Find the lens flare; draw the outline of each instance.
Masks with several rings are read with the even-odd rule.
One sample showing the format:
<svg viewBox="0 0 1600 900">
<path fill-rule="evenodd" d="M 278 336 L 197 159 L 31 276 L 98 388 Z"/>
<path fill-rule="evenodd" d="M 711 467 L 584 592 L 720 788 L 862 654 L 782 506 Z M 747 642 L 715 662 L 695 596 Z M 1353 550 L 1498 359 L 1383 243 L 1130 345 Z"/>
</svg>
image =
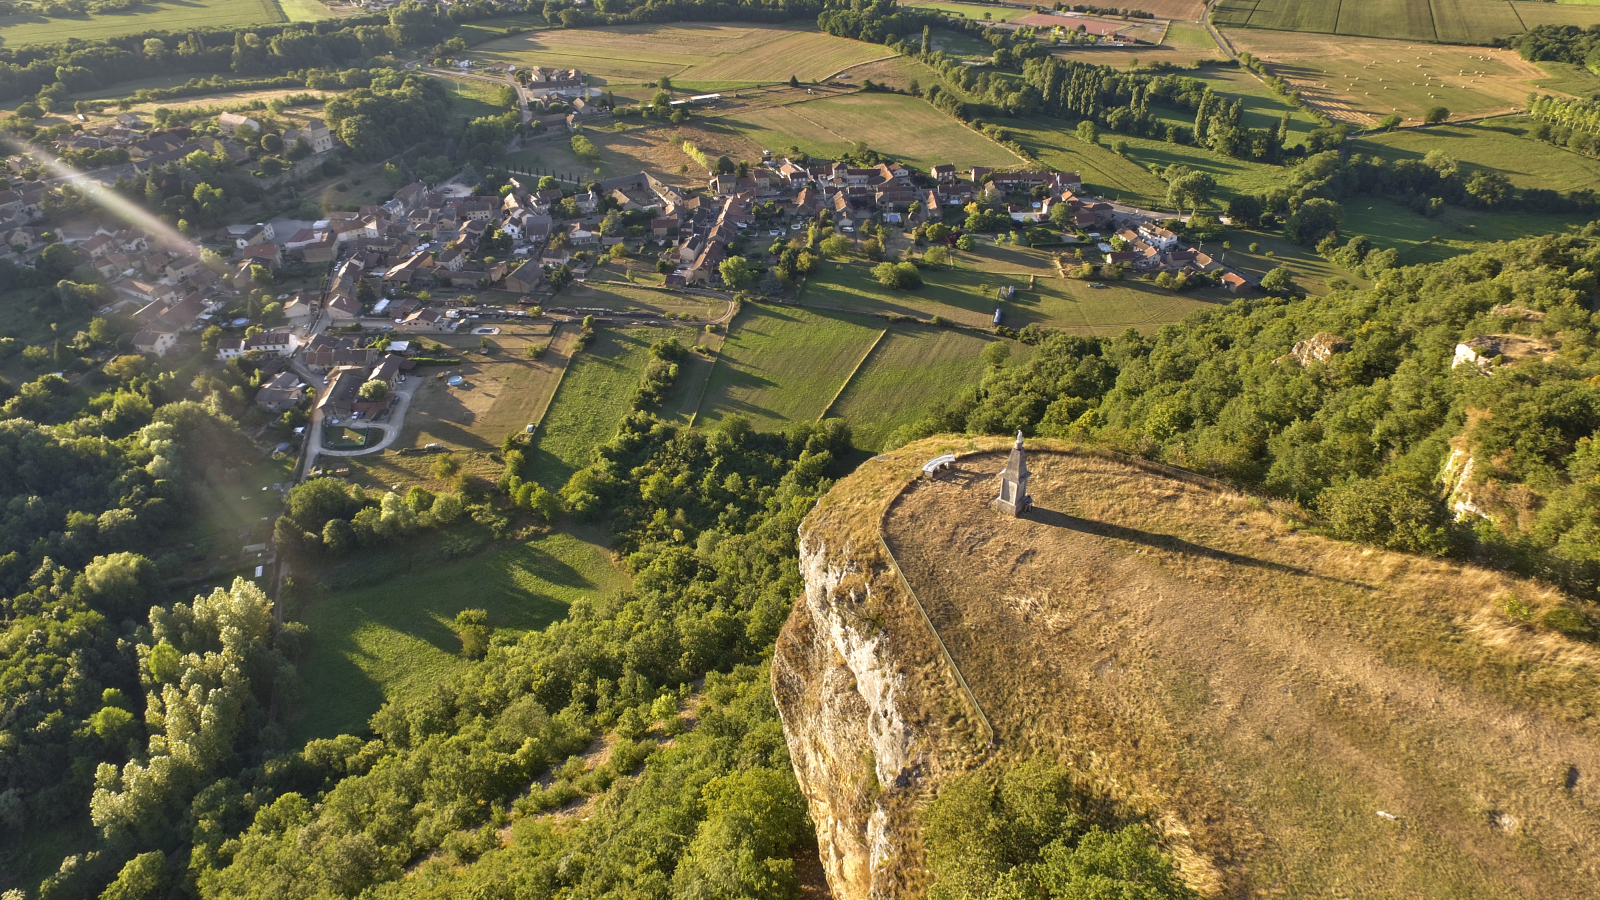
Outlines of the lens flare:
<svg viewBox="0 0 1600 900">
<path fill-rule="evenodd" d="M 42 165 L 56 178 L 82 192 L 88 200 L 127 225 L 143 229 L 168 248 L 198 256 L 202 249 L 199 244 L 147 210 L 101 183 L 89 174 L 70 165 L 43 148 L 24 146 L 9 137 L 3 137 L 4 142 L 12 151 L 29 157 Z"/>
</svg>

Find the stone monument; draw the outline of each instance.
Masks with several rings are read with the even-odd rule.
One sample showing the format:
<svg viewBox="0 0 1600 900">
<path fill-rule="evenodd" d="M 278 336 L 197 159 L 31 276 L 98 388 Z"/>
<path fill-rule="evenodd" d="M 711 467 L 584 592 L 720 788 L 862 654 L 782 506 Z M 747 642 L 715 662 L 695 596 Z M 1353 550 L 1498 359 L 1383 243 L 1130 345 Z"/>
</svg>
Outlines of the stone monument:
<svg viewBox="0 0 1600 900">
<path fill-rule="evenodd" d="M 1019 429 L 1016 440 L 1005 467 L 1000 474 L 999 496 L 990 504 L 994 509 L 1016 518 L 1031 509 L 1031 499 L 1027 494 L 1027 486 L 1030 475 L 1026 462 L 1022 433 Z"/>
</svg>

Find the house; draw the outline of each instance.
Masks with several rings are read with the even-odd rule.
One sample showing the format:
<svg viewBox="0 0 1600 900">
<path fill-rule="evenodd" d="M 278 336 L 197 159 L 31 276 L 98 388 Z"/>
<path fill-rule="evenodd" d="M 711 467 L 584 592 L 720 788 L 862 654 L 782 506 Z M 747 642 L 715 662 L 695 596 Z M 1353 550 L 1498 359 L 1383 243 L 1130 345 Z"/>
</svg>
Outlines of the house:
<svg viewBox="0 0 1600 900">
<path fill-rule="evenodd" d="M 1160 250 L 1169 250 L 1176 246 L 1178 241 L 1177 236 L 1170 231 L 1156 224 L 1147 222 L 1139 226 L 1139 235 L 1148 243 Z"/>
<path fill-rule="evenodd" d="M 175 333 L 168 331 L 152 329 L 145 329 L 137 333 L 133 342 L 135 349 L 140 352 L 161 357 L 176 344 L 177 338 Z"/>
<path fill-rule="evenodd" d="M 506 290 L 521 292 L 529 292 L 534 290 L 544 281 L 541 266 L 536 262 L 530 261 L 521 266 L 513 272 L 506 276 L 505 283 Z"/>
<path fill-rule="evenodd" d="M 581 213 L 587 215 L 591 215 L 597 212 L 600 198 L 596 191 L 591 191 L 574 195 L 575 200 Z"/>
<path fill-rule="evenodd" d="M 422 309 L 413 313 L 396 326 L 397 330 L 408 332 L 445 332 L 450 331 L 451 322 L 436 310 L 432 309 Z"/>
<path fill-rule="evenodd" d="M 316 410 L 326 417 L 343 418 L 356 411 L 364 402 L 360 400 L 359 392 L 361 385 L 365 383 L 368 370 L 366 366 L 341 365 L 332 369 L 329 373 L 327 386 L 317 403 Z M 378 402 L 377 408 L 382 409 L 386 402 Z"/>
<path fill-rule="evenodd" d="M 650 226 L 652 236 L 659 240 L 665 240 L 677 232 L 679 228 L 679 220 L 674 216 L 662 216 L 652 218 Z"/>
<path fill-rule="evenodd" d="M 386 353 L 368 375 L 368 381 L 379 381 L 393 388 L 396 384 L 405 360 L 400 356 Z"/>
<path fill-rule="evenodd" d="M 1242 293 L 1251 286 L 1248 280 L 1234 272 L 1228 272 L 1222 276 L 1222 286 L 1230 292 L 1237 295 Z"/>
<path fill-rule="evenodd" d="M 297 323 L 309 319 L 313 312 L 313 304 L 303 295 L 297 294 L 287 302 L 283 308 L 283 313 L 290 323 Z"/>
<path fill-rule="evenodd" d="M 165 284 L 154 284 L 127 278 L 116 283 L 114 287 L 117 292 L 133 300 L 151 304 L 168 302 L 176 297 L 177 291 L 173 286 Z"/>
<path fill-rule="evenodd" d="M 186 256 L 167 264 L 164 271 L 168 279 L 174 282 L 196 275 L 204 268 L 203 264 L 197 256 Z"/>
<path fill-rule="evenodd" d="M 1196 252 L 1192 264 L 1196 269 L 1202 272 L 1209 273 L 1214 272 L 1222 266 L 1213 258 L 1202 252 Z"/>
<path fill-rule="evenodd" d="M 242 250 L 274 239 L 274 232 L 270 224 L 259 223 L 246 227 L 238 234 L 234 236 L 236 247 Z M 234 233 L 231 227 L 228 232 Z"/>
<path fill-rule="evenodd" d="M 352 297 L 347 295 L 340 295 L 332 298 L 328 303 L 326 309 L 331 324 L 348 324 L 360 318 L 361 314 L 361 304 Z"/>
<path fill-rule="evenodd" d="M 257 351 L 269 356 L 284 357 L 291 355 L 300 345 L 299 339 L 289 331 L 268 331 L 244 338 L 221 339 L 218 344 L 218 358 L 223 361 Z"/>
<path fill-rule="evenodd" d="M 279 373 L 259 389 L 255 398 L 255 403 L 270 412 L 283 413 L 299 405 L 304 396 L 304 388 L 295 372 L 286 370 Z"/>
<path fill-rule="evenodd" d="M 308 263 L 328 263 L 333 261 L 337 253 L 337 243 L 335 238 L 332 234 L 328 234 L 301 247 L 302 258 Z"/>
<path fill-rule="evenodd" d="M 258 120 L 239 113 L 225 112 L 218 116 L 218 125 L 222 132 L 229 136 L 235 136 L 239 128 L 246 127 L 257 134 L 261 133 L 261 124 Z"/>
<path fill-rule="evenodd" d="M 954 181 L 957 177 L 957 170 L 954 165 L 945 164 L 933 166 L 930 170 L 930 174 L 933 179 L 939 183 L 949 183 Z"/>
<path fill-rule="evenodd" d="M 274 270 L 282 264 L 281 248 L 276 243 L 263 243 L 247 247 L 242 251 L 240 258 L 247 263 L 253 263 L 268 264 L 269 270 Z"/>
<path fill-rule="evenodd" d="M 303 139 L 314 153 L 322 153 L 332 150 L 334 146 L 334 137 L 324 122 L 318 118 L 311 118 L 304 129 L 294 129 L 285 131 L 282 137 L 285 147 L 292 148 Z"/>
<path fill-rule="evenodd" d="M 459 271 L 464 267 L 467 260 L 467 254 L 458 247 L 445 249 L 437 258 L 437 268 L 449 271 Z"/>
</svg>

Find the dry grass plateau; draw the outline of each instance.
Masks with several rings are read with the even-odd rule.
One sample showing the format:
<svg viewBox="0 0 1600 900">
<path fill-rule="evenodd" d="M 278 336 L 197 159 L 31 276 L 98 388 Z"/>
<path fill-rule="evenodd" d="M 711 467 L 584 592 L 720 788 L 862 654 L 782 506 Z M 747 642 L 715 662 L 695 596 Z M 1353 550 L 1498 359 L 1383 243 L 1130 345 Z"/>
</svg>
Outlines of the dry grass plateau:
<svg viewBox="0 0 1600 900">
<path fill-rule="evenodd" d="M 1005 441 L 931 438 L 867 463 L 823 499 L 801 530 L 807 545 L 828 547 L 830 567 L 854 560 L 871 586 L 861 619 L 878 623 L 909 697 L 923 701 L 907 718 L 923 735 L 933 783 L 974 752 L 945 745 L 975 736 L 959 722 L 954 685 L 930 650 L 928 635 L 885 566 L 874 536 L 881 518 L 886 541 L 994 729 L 999 760 L 1051 752 L 1161 828 L 1190 881 L 1210 894 L 1407 898 L 1591 898 L 1600 868 L 1600 728 L 1600 654 L 1594 646 L 1512 622 L 1499 609 L 1511 593 L 1536 609 L 1572 602 L 1544 585 L 1461 564 L 1362 548 L 1305 532 L 1291 512 L 1204 479 L 1133 460 L 1063 446 L 1030 455 L 1034 512 L 1018 520 L 989 511 Z M 951 472 L 912 481 L 918 465 L 940 452 L 966 453 Z"/>
</svg>

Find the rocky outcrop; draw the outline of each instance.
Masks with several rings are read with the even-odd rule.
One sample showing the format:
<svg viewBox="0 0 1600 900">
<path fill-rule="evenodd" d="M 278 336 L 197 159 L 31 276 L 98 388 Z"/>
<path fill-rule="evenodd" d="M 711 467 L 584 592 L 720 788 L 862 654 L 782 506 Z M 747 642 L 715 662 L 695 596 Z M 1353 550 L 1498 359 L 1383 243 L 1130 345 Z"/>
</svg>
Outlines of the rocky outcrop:
<svg viewBox="0 0 1600 900">
<path fill-rule="evenodd" d="M 894 853 L 889 838 L 885 788 L 906 788 L 917 765 L 917 739 L 900 706 L 905 686 L 886 650 L 883 632 L 860 615 L 874 600 L 861 567 L 836 549 L 833 559 L 822 541 L 801 542 L 800 557 L 806 588 L 785 629 L 773 666 L 774 690 L 795 770 L 817 829 L 821 857 L 836 897 L 876 897 L 875 878 Z"/>
</svg>

